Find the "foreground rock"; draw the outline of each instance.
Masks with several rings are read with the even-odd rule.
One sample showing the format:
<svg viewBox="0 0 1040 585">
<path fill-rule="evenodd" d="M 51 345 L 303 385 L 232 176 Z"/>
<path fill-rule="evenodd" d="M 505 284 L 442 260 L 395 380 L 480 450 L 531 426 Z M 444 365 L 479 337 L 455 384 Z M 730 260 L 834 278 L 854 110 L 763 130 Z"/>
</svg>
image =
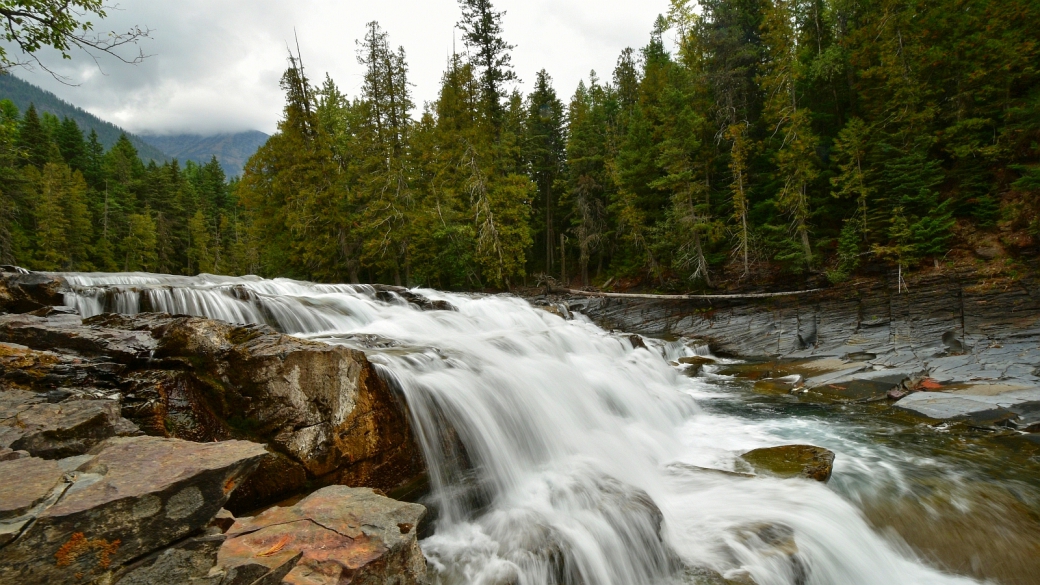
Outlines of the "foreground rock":
<svg viewBox="0 0 1040 585">
<path fill-rule="evenodd" d="M 292 507 L 275 507 L 254 518 L 239 519 L 227 533 L 227 539 L 219 551 L 216 567 L 212 573 L 220 574 L 224 585 L 242 585 L 254 583 L 328 585 L 347 583 L 393 583 L 397 585 L 426 584 L 426 565 L 416 537 L 416 528 L 425 515 L 424 506 L 398 502 L 382 496 L 370 489 L 333 486 L 319 490 Z"/>
<path fill-rule="evenodd" d="M 137 432 L 120 414 L 150 435 L 204 442 L 243 439 L 267 444 L 272 453 L 228 505 L 239 513 L 275 501 L 301 490 L 307 483 L 364 485 L 389 491 L 414 480 L 424 471 L 421 456 L 411 435 L 407 414 L 392 390 L 380 378 L 361 351 L 288 337 L 263 326 L 239 327 L 207 319 L 151 314 L 133 316 L 103 315 L 87 320 L 60 312 L 43 316 L 20 314 L 0 317 L 0 447 L 23 449 L 49 459 L 82 453 L 104 438 Z"/>
<path fill-rule="evenodd" d="M 741 455 L 741 458 L 749 464 L 759 473 L 785 478 L 802 477 L 821 482 L 827 482 L 832 474 L 835 457 L 834 453 L 824 448 L 802 445 L 788 445 L 786 446 L 757 449 Z"/>
<path fill-rule="evenodd" d="M 86 455 L 56 461 L 28 458 L 0 462 L 0 476 L 4 477 L 0 514 L 0 583 L 62 583 L 91 582 L 115 571 L 125 563 L 162 548 L 205 527 L 245 477 L 254 470 L 266 453 L 261 445 L 238 441 L 204 444 L 152 437 L 110 438 Z"/>
</svg>

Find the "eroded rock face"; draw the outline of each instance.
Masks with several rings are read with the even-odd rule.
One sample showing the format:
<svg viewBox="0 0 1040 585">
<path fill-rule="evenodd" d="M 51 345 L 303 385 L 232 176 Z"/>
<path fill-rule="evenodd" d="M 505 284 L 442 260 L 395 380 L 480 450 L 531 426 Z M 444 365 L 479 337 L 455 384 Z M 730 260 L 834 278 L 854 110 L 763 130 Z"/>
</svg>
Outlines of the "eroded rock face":
<svg viewBox="0 0 1040 585">
<path fill-rule="evenodd" d="M 757 449 L 741 455 L 742 459 L 752 466 L 757 472 L 784 478 L 803 477 L 826 483 L 832 475 L 835 456 L 833 452 L 823 448 L 804 445 L 788 445 L 785 446 Z"/>
<path fill-rule="evenodd" d="M 240 441 L 204 444 L 154 437 L 110 438 L 86 455 L 55 462 L 32 458 L 0 462 L 0 470 L 7 477 L 34 477 L 33 481 L 22 481 L 6 489 L 11 492 L 2 525 L 10 526 L 8 543 L 0 548 L 0 583 L 59 583 L 90 582 L 118 569 L 123 564 L 168 545 L 206 526 L 235 489 L 267 453 L 261 445 Z"/>
<path fill-rule="evenodd" d="M 44 317 L 33 315 L 0 315 L 0 380 L 23 401 L 33 403 L 18 414 L 46 422 L 58 410 L 86 437 L 86 429 L 106 427 L 93 440 L 130 432 L 119 411 L 148 434 L 203 442 L 243 439 L 267 444 L 272 454 L 228 505 L 238 513 L 292 495 L 309 482 L 368 486 L 390 491 L 422 474 L 422 457 L 412 438 L 405 409 L 360 351 L 289 337 L 262 326 L 240 327 L 208 319 L 151 314 L 133 316 L 103 315 L 85 320 L 61 313 Z M 46 455 L 40 446 L 34 453 L 55 458 L 83 452 L 92 445 L 88 439 L 67 446 L 52 438 Z M 32 450 L 27 440 L 6 432 L 0 419 L 0 447 Z M 75 399 L 89 399 L 93 402 L 70 406 Z M 4 408 L 4 391 L 0 390 L 0 413 Z M 104 405 L 98 398 L 119 400 Z M 73 421 L 72 412 L 83 412 Z"/>
<path fill-rule="evenodd" d="M 66 283 L 61 278 L 46 274 L 38 273 L 25 273 L 18 271 L 0 273 L 0 312 L 26 313 L 64 304 L 63 291 Z"/>
<path fill-rule="evenodd" d="M 226 534 L 227 540 L 219 550 L 217 566 L 213 572 L 222 574 L 222 585 L 243 585 L 252 583 L 330 585 L 345 583 L 394 583 L 400 585 L 426 584 L 426 563 L 418 545 L 415 529 L 426 513 L 421 505 L 398 502 L 380 495 L 371 489 L 331 486 L 314 493 L 292 507 L 274 507 L 256 517 L 239 519 Z"/>
</svg>

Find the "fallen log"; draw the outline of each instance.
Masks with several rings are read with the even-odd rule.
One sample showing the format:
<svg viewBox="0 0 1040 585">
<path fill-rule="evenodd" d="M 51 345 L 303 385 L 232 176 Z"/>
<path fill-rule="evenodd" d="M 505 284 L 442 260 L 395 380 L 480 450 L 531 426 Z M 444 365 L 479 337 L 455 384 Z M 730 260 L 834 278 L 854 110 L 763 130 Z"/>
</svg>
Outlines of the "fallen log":
<svg viewBox="0 0 1040 585">
<path fill-rule="evenodd" d="M 804 295 L 822 291 L 825 289 L 813 289 L 809 290 L 771 293 L 761 293 L 718 295 L 665 295 L 643 294 L 612 293 L 594 292 L 566 289 L 567 293 L 582 296 L 608 298 L 661 300 L 700 300 L 753 299 L 772 298 Z"/>
</svg>

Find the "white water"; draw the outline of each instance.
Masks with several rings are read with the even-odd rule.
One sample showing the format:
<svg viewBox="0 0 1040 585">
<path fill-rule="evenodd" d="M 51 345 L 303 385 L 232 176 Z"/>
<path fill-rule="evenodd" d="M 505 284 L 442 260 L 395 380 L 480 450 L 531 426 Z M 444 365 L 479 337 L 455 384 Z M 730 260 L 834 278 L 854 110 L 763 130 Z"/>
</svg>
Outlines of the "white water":
<svg viewBox="0 0 1040 585">
<path fill-rule="evenodd" d="M 581 319 L 567 321 L 515 298 L 446 294 L 423 289 L 424 297 L 451 302 L 459 311 L 420 312 L 399 298 L 381 303 L 372 287 L 319 285 L 283 280 L 93 274 L 65 276 L 77 291 L 66 299 L 85 316 L 111 311 L 133 314 L 143 309 L 211 317 L 238 323 L 267 323 L 288 334 L 360 347 L 405 394 L 432 475 L 431 502 L 438 512 L 435 535 L 421 542 L 436 583 L 618 585 L 695 583 L 680 567 L 707 567 L 733 578 L 748 573 L 758 585 L 804 584 L 948 584 L 974 581 L 939 573 L 913 558 L 911 552 L 873 533 L 849 499 L 876 488 L 876 481 L 899 485 L 900 465 L 922 464 L 858 441 L 823 421 L 804 419 L 760 421 L 703 412 L 697 402 L 720 396 L 720 387 L 709 378 L 688 378 L 667 362 L 699 350 L 676 343 L 651 342 L 650 349 L 635 349 L 625 337 L 612 335 Z M 804 480 L 751 479 L 692 470 L 691 465 L 733 471 L 736 455 L 753 448 L 810 440 L 839 452 L 833 487 Z M 761 541 L 764 525 L 792 529 L 797 553 Z M 655 504 L 663 517 L 659 537 Z"/>
</svg>

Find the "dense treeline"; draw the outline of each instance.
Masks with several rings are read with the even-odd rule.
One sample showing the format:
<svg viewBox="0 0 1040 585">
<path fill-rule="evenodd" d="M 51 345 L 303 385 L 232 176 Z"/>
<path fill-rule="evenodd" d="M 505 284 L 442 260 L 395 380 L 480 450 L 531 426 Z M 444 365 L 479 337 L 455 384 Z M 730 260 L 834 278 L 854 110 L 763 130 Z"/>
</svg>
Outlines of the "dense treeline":
<svg viewBox="0 0 1040 585">
<path fill-rule="evenodd" d="M 454 57 L 444 74 L 439 98 L 413 120 L 404 51 L 391 49 L 385 32 L 372 22 L 357 54 L 368 70 L 360 96 L 348 100 L 329 79 L 314 87 L 295 58 L 283 81 L 289 99 L 279 133 L 250 161 L 239 189 L 242 203 L 252 215 L 263 270 L 326 280 L 382 280 L 446 287 L 506 286 L 540 273 L 582 282 L 613 277 L 648 276 L 655 285 L 720 286 L 766 268 L 846 279 L 862 262 L 913 267 L 943 258 L 959 230 L 1005 229 L 1038 235 L 1037 192 L 1040 187 L 1040 86 L 1037 75 L 1040 5 L 1031 0 L 756 0 L 674 0 L 669 15 L 659 19 L 645 48 L 623 52 L 609 82 L 592 75 L 564 105 L 544 70 L 536 75 L 530 96 L 507 92 L 513 73 L 498 14 L 487 0 L 460 0 L 466 53 Z"/>
<path fill-rule="evenodd" d="M 296 56 L 281 80 L 287 99 L 279 130 L 248 163 L 240 182 L 225 187 L 217 166 L 141 165 L 125 142 L 103 155 L 90 140 L 68 140 L 68 123 L 5 112 L 0 172 L 4 173 L 3 258 L 41 267 L 246 272 L 329 281 L 377 281 L 451 288 L 509 287 L 546 276 L 583 284 L 640 278 L 656 288 L 712 288 L 758 281 L 764 273 L 826 276 L 836 282 L 865 267 L 937 266 L 961 240 L 985 233 L 1020 244 L 1040 238 L 1040 44 L 1040 3 L 1030 0 L 673 0 L 669 14 L 658 19 L 645 48 L 624 50 L 608 80 L 591 74 L 564 103 L 545 70 L 535 75 L 529 96 L 511 89 L 516 80 L 500 14 L 488 0 L 460 0 L 465 51 L 448 62 L 438 98 L 420 109 L 412 102 L 406 57 L 376 22 L 369 24 L 356 53 L 366 72 L 359 96 L 346 97 L 332 80 L 312 81 Z M 66 211 L 54 224 L 56 205 Z"/>
<path fill-rule="evenodd" d="M 144 165 L 130 141 L 124 135 L 107 153 L 93 130 L 86 138 L 75 121 L 45 113 L 40 116 L 32 105 L 22 114 L 9 99 L 0 101 L 0 263 L 23 265 L 37 270 L 88 271 L 145 271 L 184 274 L 203 272 L 237 274 L 257 271 L 255 260 L 251 260 L 242 217 L 233 196 L 234 183 L 229 185 L 216 159 L 202 166 L 189 162 L 183 168 L 176 162 Z"/>
</svg>

